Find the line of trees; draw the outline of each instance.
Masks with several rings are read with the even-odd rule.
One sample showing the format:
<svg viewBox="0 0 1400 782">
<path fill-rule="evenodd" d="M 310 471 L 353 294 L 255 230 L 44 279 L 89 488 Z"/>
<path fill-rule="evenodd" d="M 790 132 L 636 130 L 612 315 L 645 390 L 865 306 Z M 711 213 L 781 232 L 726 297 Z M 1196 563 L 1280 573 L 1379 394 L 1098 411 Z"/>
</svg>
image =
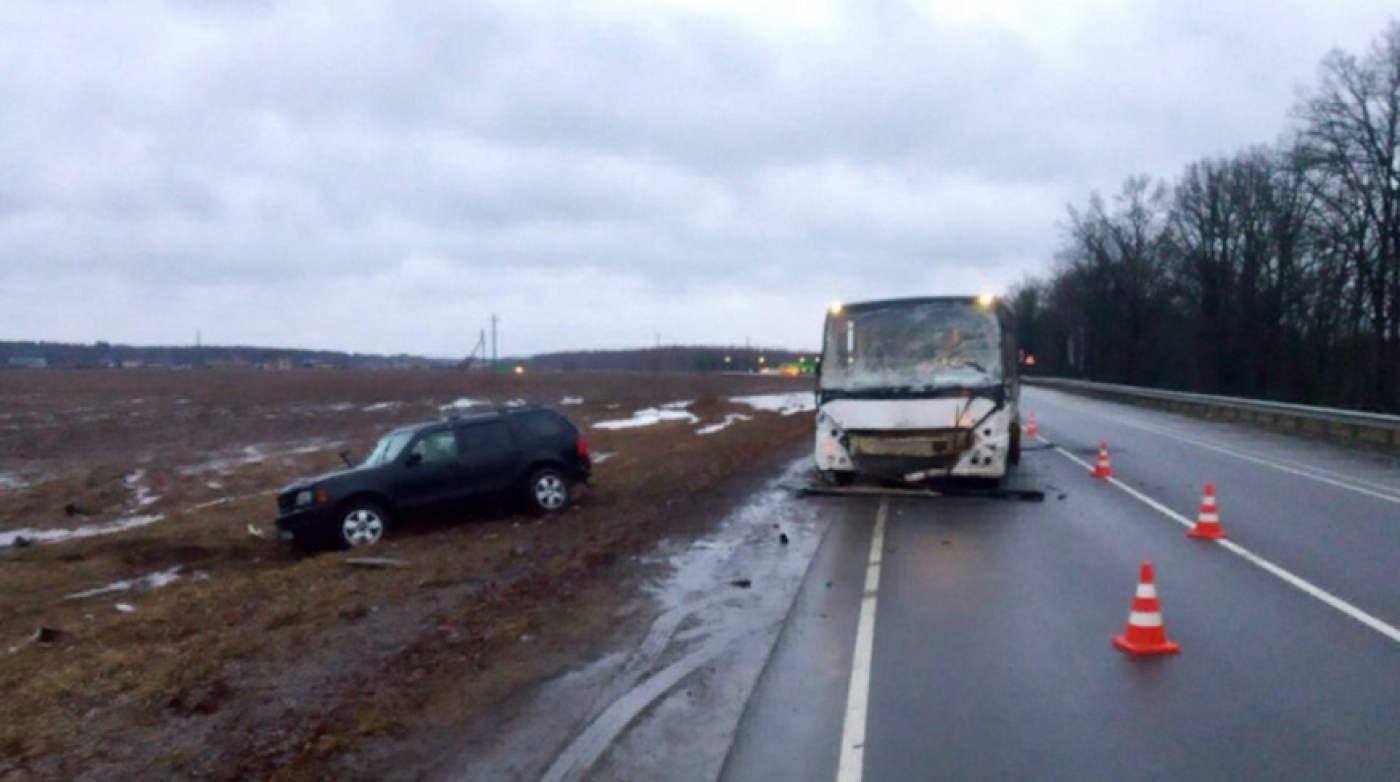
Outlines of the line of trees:
<svg viewBox="0 0 1400 782">
<path fill-rule="evenodd" d="M 1400 23 L 1392 23 L 1363 56 L 1335 50 L 1323 60 L 1319 82 L 1296 106 L 1293 125 L 1281 143 L 1190 164 L 1172 184 L 1131 176 L 1111 201 L 1094 195 L 1084 207 L 1071 207 L 1065 240 L 1049 279 L 1030 279 L 1012 291 L 1021 346 L 1036 355 L 1038 371 L 1105 381 L 1374 410 L 1400 411 Z"/>
</svg>

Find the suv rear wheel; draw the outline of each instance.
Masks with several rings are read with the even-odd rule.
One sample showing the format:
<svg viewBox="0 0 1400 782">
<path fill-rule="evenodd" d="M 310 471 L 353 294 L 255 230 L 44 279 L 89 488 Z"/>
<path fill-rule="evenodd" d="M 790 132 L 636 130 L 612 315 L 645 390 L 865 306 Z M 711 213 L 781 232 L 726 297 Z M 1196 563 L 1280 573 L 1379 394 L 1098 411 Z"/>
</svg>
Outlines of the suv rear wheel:
<svg viewBox="0 0 1400 782">
<path fill-rule="evenodd" d="M 337 515 L 338 521 L 337 531 L 340 543 L 347 548 L 352 548 L 371 545 L 379 542 L 389 525 L 388 513 L 379 504 L 366 500 L 347 503 Z"/>
<path fill-rule="evenodd" d="M 526 484 L 526 499 L 531 509 L 539 513 L 556 513 L 566 508 L 570 498 L 570 486 L 563 473 L 555 468 L 542 468 L 532 473 Z"/>
</svg>

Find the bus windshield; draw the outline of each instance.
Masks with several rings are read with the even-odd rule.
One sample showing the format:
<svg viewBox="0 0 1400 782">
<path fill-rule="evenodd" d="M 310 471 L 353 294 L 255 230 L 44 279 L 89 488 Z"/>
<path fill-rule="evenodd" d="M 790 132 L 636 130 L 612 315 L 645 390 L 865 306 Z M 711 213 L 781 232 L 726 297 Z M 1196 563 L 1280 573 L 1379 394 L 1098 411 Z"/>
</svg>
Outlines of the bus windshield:
<svg viewBox="0 0 1400 782">
<path fill-rule="evenodd" d="M 951 388 L 974 388 L 1000 384 L 1003 378 L 1001 324 L 994 309 L 979 307 L 973 300 L 895 302 L 855 307 L 828 317 L 822 365 L 821 388 L 831 391 L 929 391 Z"/>
</svg>

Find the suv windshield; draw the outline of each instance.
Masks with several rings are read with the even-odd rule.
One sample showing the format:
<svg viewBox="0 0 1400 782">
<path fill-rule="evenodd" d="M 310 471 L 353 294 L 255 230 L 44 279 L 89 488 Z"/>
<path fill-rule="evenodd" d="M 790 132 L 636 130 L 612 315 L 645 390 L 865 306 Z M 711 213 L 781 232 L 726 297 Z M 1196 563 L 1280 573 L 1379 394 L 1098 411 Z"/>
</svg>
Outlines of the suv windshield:
<svg viewBox="0 0 1400 782">
<path fill-rule="evenodd" d="M 878 390 L 930 390 L 961 387 L 982 387 L 1001 383 L 1003 376 L 1001 353 L 1001 327 L 995 311 L 970 301 L 924 301 L 920 302 L 897 302 L 869 307 L 857 307 L 829 317 L 825 338 L 821 382 L 822 389 L 847 391 Z"/>
<path fill-rule="evenodd" d="M 413 435 L 413 431 L 396 431 L 385 435 L 380 439 L 364 461 L 362 466 L 370 467 L 391 462 L 401 453 L 407 443 L 411 440 Z"/>
</svg>

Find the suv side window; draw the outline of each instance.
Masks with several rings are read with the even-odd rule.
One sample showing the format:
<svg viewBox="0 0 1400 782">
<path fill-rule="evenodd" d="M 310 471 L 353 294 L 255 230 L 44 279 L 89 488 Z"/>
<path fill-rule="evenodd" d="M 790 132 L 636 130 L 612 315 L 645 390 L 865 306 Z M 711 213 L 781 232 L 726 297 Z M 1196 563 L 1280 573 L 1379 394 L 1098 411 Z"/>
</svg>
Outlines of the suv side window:
<svg viewBox="0 0 1400 782">
<path fill-rule="evenodd" d="M 453 433 L 450 428 L 430 433 L 420 438 L 413 446 L 410 452 L 421 454 L 423 463 L 443 463 L 458 460 L 458 447 Z"/>
<path fill-rule="evenodd" d="M 567 420 L 555 413 L 545 410 L 540 410 L 515 414 L 516 423 L 532 436 L 539 439 L 555 439 L 565 437 L 572 433 L 572 427 Z"/>
<path fill-rule="evenodd" d="M 482 423 L 471 424 L 459 427 L 457 431 L 462 450 L 467 454 L 500 453 L 514 449 L 514 442 L 509 431 L 502 421 L 490 421 Z"/>
</svg>

